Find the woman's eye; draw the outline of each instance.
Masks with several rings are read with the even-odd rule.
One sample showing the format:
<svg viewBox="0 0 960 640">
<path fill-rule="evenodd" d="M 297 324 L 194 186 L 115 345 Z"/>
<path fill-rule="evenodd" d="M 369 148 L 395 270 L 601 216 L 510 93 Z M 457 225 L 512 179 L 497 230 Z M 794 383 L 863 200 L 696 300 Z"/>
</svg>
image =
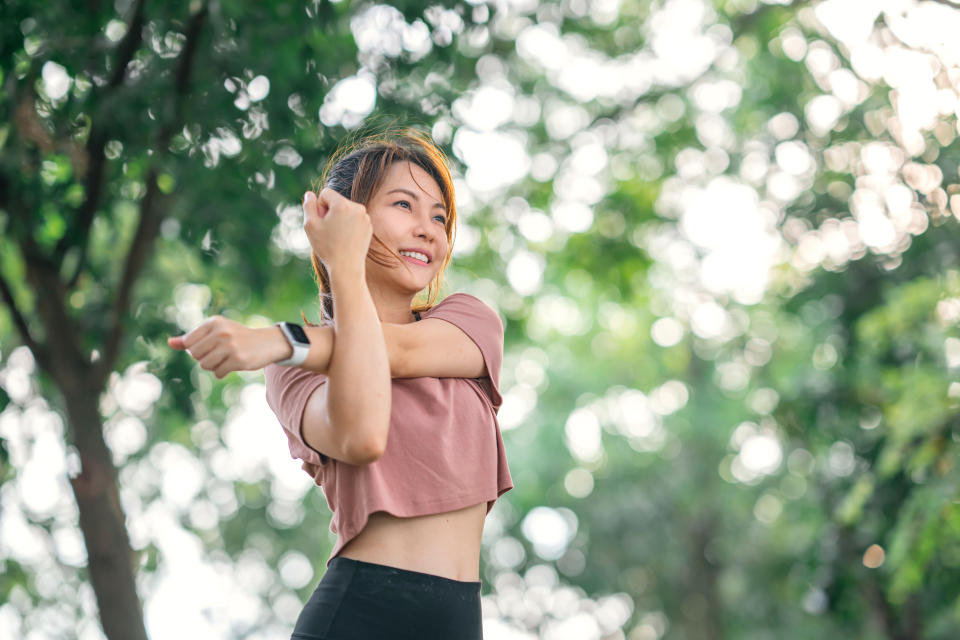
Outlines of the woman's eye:
<svg viewBox="0 0 960 640">
<path fill-rule="evenodd" d="M 442 215 L 436 215 L 438 216 L 434 216 L 434 219 L 439 221 L 445 225 L 446 225 L 446 217 Z"/>
<path fill-rule="evenodd" d="M 408 201 L 402 200 L 395 203 L 393 204 L 397 205 L 401 205 L 407 207 L 405 208 L 410 208 L 410 204 Z"/>
</svg>

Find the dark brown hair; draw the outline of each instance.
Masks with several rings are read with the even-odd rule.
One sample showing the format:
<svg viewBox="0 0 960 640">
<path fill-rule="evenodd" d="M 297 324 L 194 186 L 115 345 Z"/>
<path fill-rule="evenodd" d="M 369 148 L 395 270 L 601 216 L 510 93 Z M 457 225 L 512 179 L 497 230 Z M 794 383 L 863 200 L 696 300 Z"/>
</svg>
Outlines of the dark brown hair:
<svg viewBox="0 0 960 640">
<path fill-rule="evenodd" d="M 328 187 L 355 202 L 368 205 L 382 184 L 388 170 L 394 163 L 407 161 L 421 168 L 436 181 L 440 189 L 442 201 L 447 213 L 445 229 L 448 242 L 448 249 L 438 273 L 428 286 L 426 299 L 412 304 L 411 311 L 425 311 L 434 305 L 441 286 L 443 274 L 450 261 L 455 232 L 456 212 L 453 183 L 445 155 L 426 134 L 412 128 L 399 131 L 365 135 L 358 140 L 343 146 L 331 157 L 324 169 L 321 178 L 321 185 Z M 317 255 L 311 251 L 311 260 L 319 291 L 323 324 L 333 321 L 334 312 L 328 271 Z M 400 265 L 409 268 L 399 255 L 374 235 L 372 239 L 394 259 L 374 250 L 372 243 L 369 255 L 373 261 L 382 266 Z"/>
</svg>

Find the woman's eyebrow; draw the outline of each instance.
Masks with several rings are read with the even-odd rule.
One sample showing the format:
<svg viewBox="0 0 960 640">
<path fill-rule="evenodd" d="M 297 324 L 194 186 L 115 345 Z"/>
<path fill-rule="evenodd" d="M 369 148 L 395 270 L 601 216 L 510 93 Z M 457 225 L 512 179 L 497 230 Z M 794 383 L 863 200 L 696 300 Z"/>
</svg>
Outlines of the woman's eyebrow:
<svg viewBox="0 0 960 640">
<path fill-rule="evenodd" d="M 413 199 L 419 203 L 420 198 L 413 192 L 407 189 L 403 188 L 395 188 L 388 192 L 387 191 L 387 195 L 392 193 L 399 192 L 409 195 Z M 446 210 L 445 206 L 439 202 L 435 202 L 433 206 L 435 208 L 440 208 Z"/>
</svg>

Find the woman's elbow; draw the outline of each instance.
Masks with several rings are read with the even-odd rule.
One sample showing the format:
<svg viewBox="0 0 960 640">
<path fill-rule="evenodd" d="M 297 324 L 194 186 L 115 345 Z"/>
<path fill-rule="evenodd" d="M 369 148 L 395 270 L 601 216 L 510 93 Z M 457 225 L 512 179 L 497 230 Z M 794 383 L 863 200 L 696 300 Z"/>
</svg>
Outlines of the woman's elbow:
<svg viewBox="0 0 960 640">
<path fill-rule="evenodd" d="M 385 447 L 379 447 L 379 446 L 370 449 L 361 455 L 357 464 L 362 465 L 366 465 L 371 464 L 377 461 L 382 457 Z"/>
<path fill-rule="evenodd" d="M 367 438 L 355 444 L 351 449 L 350 458 L 351 464 L 360 465 L 370 464 L 380 459 L 385 451 L 386 447 L 386 438 Z"/>
</svg>

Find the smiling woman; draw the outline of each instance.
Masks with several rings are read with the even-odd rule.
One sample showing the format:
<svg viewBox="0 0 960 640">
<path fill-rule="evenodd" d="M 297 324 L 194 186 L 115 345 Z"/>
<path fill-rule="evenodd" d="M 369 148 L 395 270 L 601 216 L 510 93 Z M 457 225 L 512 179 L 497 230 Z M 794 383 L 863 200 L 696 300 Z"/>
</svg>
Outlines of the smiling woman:
<svg viewBox="0 0 960 640">
<path fill-rule="evenodd" d="M 435 240 L 437 246 L 431 255 L 430 266 L 435 275 L 428 283 L 426 301 L 413 307 L 414 312 L 426 310 L 433 305 L 439 292 L 443 273 L 449 262 L 454 239 L 456 212 L 453 183 L 443 153 L 424 136 L 414 131 L 407 131 L 400 135 L 369 136 L 355 146 L 343 149 L 330 160 L 321 179 L 323 184 L 351 201 L 364 204 L 375 227 L 373 239 L 386 254 L 370 251 L 370 259 L 374 265 L 387 268 L 406 265 L 396 249 L 421 249 L 426 247 L 395 247 L 381 238 L 381 234 L 400 232 L 397 211 L 405 210 L 412 215 L 421 211 L 433 214 L 432 218 L 442 218 L 442 222 L 436 223 L 442 231 Z M 334 319 L 329 277 L 322 260 L 313 252 L 312 263 L 318 280 L 325 321 Z"/>
<path fill-rule="evenodd" d="M 473 296 L 457 292 L 436 303 L 443 273 L 451 258 L 456 218 L 453 183 L 443 154 L 423 134 L 407 132 L 367 138 L 336 155 L 324 170 L 322 191 L 304 194 L 304 224 L 320 294 L 322 324 L 303 327 L 289 323 L 255 330 L 217 316 L 206 321 L 187 335 L 169 340 L 173 348 L 188 349 L 201 366 L 222 377 L 231 371 L 264 367 L 267 401 L 283 427 L 292 455 L 322 488 L 332 515 L 330 529 L 338 535 L 323 577 L 298 619 L 293 639 L 436 638 L 478 639 L 482 637 L 479 570 L 481 538 L 485 517 L 499 496 L 513 487 L 497 418 L 502 399 L 497 388 L 503 353 L 503 326 L 496 312 Z"/>
</svg>

